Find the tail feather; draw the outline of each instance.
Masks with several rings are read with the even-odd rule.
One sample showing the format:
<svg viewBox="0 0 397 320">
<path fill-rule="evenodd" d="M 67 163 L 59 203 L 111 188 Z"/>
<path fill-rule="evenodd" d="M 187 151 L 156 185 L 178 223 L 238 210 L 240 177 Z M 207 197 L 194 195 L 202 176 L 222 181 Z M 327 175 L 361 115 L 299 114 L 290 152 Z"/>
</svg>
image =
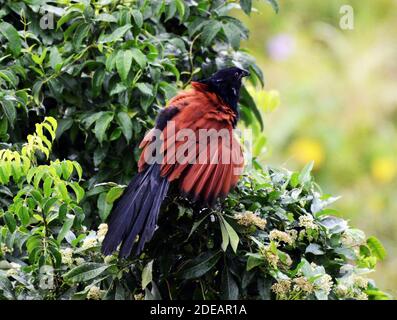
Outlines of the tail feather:
<svg viewBox="0 0 397 320">
<path fill-rule="evenodd" d="M 157 220 L 161 204 L 167 193 L 169 185 L 169 181 L 165 178 L 160 176 L 160 167 L 157 163 L 148 167 L 142 172 L 137 174 L 130 183 L 123 195 L 114 208 L 108 223 L 109 226 L 107 234 L 102 245 L 102 251 L 106 256 L 115 251 L 121 242 L 120 253 L 120 257 L 129 257 L 134 247 L 134 253 L 137 255 L 142 251 L 144 246 L 151 238 L 156 228 Z M 139 241 L 135 242 L 137 235 L 139 235 Z"/>
</svg>

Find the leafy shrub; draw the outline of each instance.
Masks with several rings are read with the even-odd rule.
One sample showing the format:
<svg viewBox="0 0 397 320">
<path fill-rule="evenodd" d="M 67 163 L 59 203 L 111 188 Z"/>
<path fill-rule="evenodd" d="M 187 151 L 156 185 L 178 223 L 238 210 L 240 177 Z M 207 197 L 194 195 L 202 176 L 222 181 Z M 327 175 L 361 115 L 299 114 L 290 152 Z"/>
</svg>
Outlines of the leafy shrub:
<svg viewBox="0 0 397 320">
<path fill-rule="evenodd" d="M 298 174 L 283 170 L 257 168 L 246 174 L 236 189 L 219 208 L 199 211 L 185 199 L 170 195 L 164 205 L 155 237 L 140 257 L 119 261 L 115 256 L 103 257 L 100 252 L 100 244 L 106 232 L 105 220 L 134 170 L 138 153 L 136 146 L 146 130 L 152 126 L 155 114 L 177 90 L 185 87 L 193 78 L 206 76 L 217 68 L 232 64 L 251 69 L 251 85 L 263 84 L 262 73 L 248 54 L 239 48 L 239 42 L 249 34 L 240 21 L 228 15 L 229 10 L 239 6 L 235 1 L 118 1 L 82 2 L 27 0 L 23 1 L 1 1 L 0 20 L 0 158 L 1 224 L 0 297 L 7 299 L 149 299 L 153 298 L 176 299 L 226 298 L 263 299 L 304 299 L 387 298 L 373 283 L 361 275 L 373 269 L 377 260 L 384 257 L 384 249 L 374 237 L 366 240 L 361 231 L 350 229 L 344 220 L 332 216 L 333 211 L 324 207 L 334 199 L 320 194 L 310 176 L 310 166 Z M 261 127 L 260 115 L 250 94 L 242 88 L 241 115 L 246 125 Z M 50 18 L 55 15 L 55 29 L 41 29 L 43 18 Z M 252 1 L 240 1 L 242 9 L 249 14 Z"/>
<path fill-rule="evenodd" d="M 382 245 L 373 237 L 366 239 L 362 231 L 350 228 L 345 220 L 332 215 L 334 211 L 326 207 L 337 199 L 320 193 L 317 189 L 310 175 L 311 165 L 299 172 L 273 169 L 252 171 L 244 176 L 236 189 L 219 208 L 197 210 L 183 198 L 169 197 L 166 202 L 153 240 L 140 257 L 127 260 L 118 260 L 115 256 L 103 257 L 100 252 L 100 245 L 108 227 L 103 223 L 97 231 L 89 230 L 82 225 L 84 213 L 79 204 L 85 193 L 78 183 L 82 170 L 77 162 L 52 160 L 49 165 L 37 165 L 36 153 L 43 153 L 48 156 L 55 133 L 56 124 L 52 118 L 46 118 L 45 123 L 37 125 L 35 134 L 28 137 L 28 143 L 19 151 L 1 150 L 1 192 L 10 195 L 9 202 L 4 201 L 1 216 L 5 223 L 0 232 L 1 253 L 0 290 L 2 298 L 30 299 L 34 298 L 147 299 L 242 299 L 347 299 L 388 298 L 366 276 L 385 255 Z M 12 188 L 19 190 L 12 200 Z M 49 131 L 50 140 L 44 133 L 43 127 Z"/>
</svg>

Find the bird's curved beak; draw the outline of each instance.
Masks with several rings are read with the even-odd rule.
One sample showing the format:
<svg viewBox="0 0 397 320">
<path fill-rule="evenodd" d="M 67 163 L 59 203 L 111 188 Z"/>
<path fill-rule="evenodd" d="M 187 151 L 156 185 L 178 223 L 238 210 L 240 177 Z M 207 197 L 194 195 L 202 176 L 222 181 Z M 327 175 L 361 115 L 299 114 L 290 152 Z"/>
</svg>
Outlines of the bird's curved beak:
<svg viewBox="0 0 397 320">
<path fill-rule="evenodd" d="M 243 72 L 242 71 L 242 76 L 240 77 L 243 77 L 250 76 L 250 72 L 246 70 L 242 70 Z"/>
</svg>

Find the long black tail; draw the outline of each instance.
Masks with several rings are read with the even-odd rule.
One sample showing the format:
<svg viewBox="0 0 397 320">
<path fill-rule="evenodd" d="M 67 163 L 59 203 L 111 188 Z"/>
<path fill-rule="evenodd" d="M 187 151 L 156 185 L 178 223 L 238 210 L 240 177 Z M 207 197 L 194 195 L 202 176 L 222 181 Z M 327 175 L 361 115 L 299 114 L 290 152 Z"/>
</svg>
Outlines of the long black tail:
<svg viewBox="0 0 397 320">
<path fill-rule="evenodd" d="M 160 168 L 159 164 L 154 164 L 149 166 L 142 172 L 137 174 L 132 180 L 112 211 L 108 225 L 108 231 L 102 245 L 102 251 L 106 256 L 115 251 L 121 242 L 119 257 L 128 257 L 131 253 L 134 246 L 134 254 L 137 255 L 142 251 L 145 243 L 151 239 L 155 230 L 160 207 L 167 193 L 169 185 L 169 181 L 165 178 L 160 176 Z M 138 234 L 140 239 L 135 241 Z"/>
</svg>

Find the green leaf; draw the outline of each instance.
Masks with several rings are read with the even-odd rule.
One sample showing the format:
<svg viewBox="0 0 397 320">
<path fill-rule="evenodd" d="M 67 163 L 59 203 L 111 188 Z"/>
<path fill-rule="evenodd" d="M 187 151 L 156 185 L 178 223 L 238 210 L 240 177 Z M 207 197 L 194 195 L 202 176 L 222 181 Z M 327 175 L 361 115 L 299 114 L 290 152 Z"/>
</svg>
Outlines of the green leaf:
<svg viewBox="0 0 397 320">
<path fill-rule="evenodd" d="M 320 245 L 315 243 L 310 243 L 306 248 L 305 253 L 311 253 L 315 255 L 322 255 L 326 253 L 322 250 L 322 249 Z"/>
<path fill-rule="evenodd" d="M 252 8 L 252 0 L 240 0 L 240 5 L 243 11 L 248 15 L 250 15 Z"/>
<path fill-rule="evenodd" d="M 188 240 L 202 222 L 207 219 L 210 214 L 208 214 L 206 215 L 198 221 L 197 221 L 194 223 L 190 232 L 187 239 Z"/>
<path fill-rule="evenodd" d="M 80 181 L 82 177 L 82 168 L 80 164 L 78 162 L 74 161 L 71 163 L 73 163 L 73 167 L 74 166 L 76 171 L 79 178 Z"/>
<path fill-rule="evenodd" d="M 223 268 L 222 277 L 222 284 L 221 299 L 228 300 L 238 300 L 239 296 L 239 289 L 237 284 L 227 266 L 227 265 Z"/>
<path fill-rule="evenodd" d="M 22 205 L 19 209 L 17 214 L 23 226 L 25 226 L 29 225 L 30 218 L 29 211 L 28 207 Z"/>
<path fill-rule="evenodd" d="M 135 9 L 131 11 L 131 14 L 133 18 L 136 25 L 140 28 L 142 27 L 143 23 L 143 17 L 140 11 Z"/>
<path fill-rule="evenodd" d="M 119 51 L 116 57 L 116 67 L 118 72 L 120 76 L 123 81 L 126 81 L 129 72 L 131 68 L 132 63 L 133 55 L 132 51 L 128 50 L 121 50 L 123 51 Z"/>
<path fill-rule="evenodd" d="M 223 221 L 227 231 L 229 237 L 230 243 L 232 248 L 235 253 L 237 252 L 237 248 L 239 243 L 239 236 L 226 220 L 224 218 L 224 221 Z"/>
<path fill-rule="evenodd" d="M 52 192 L 53 191 L 52 186 L 53 181 L 51 177 L 46 177 L 44 180 L 43 186 L 44 196 L 49 198 Z"/>
<path fill-rule="evenodd" d="M 208 251 L 202 253 L 194 259 L 185 265 L 185 268 L 180 272 L 180 276 L 184 279 L 188 279 L 197 278 L 202 276 L 212 269 L 216 264 L 221 256 L 220 252 L 212 252 Z"/>
<path fill-rule="evenodd" d="M 127 24 L 114 30 L 111 34 L 105 35 L 101 35 L 98 40 L 98 43 L 103 43 L 114 42 L 122 38 L 127 31 L 131 29 L 132 26 L 129 24 Z"/>
<path fill-rule="evenodd" d="M 65 237 L 66 235 L 70 230 L 72 226 L 74 221 L 74 217 L 67 219 L 63 224 L 61 229 L 57 237 L 57 238 L 58 243 L 62 243 L 61 242 Z"/>
<path fill-rule="evenodd" d="M 153 94 L 152 90 L 153 90 L 151 85 L 147 83 L 137 83 L 136 86 L 143 94 L 150 96 Z"/>
<path fill-rule="evenodd" d="M 95 19 L 95 20 L 99 21 L 108 22 L 117 22 L 117 21 L 116 17 L 110 14 L 104 13 L 100 13 L 102 14 L 97 15 Z"/>
<path fill-rule="evenodd" d="M 214 20 L 213 20 L 206 24 L 202 31 L 202 33 L 201 38 L 202 36 L 204 46 L 209 46 L 212 42 L 214 38 L 222 28 L 222 23 L 218 21 Z"/>
<path fill-rule="evenodd" d="M 39 96 L 43 85 L 43 81 L 41 80 L 39 80 L 35 82 L 32 88 L 33 99 L 37 106 L 38 105 L 39 107 L 40 103 Z"/>
<path fill-rule="evenodd" d="M 110 266 L 111 265 L 104 265 L 100 263 L 85 263 L 74 268 L 68 272 L 64 275 L 64 279 L 69 282 L 81 282 L 90 280 L 95 278 L 104 273 Z"/>
<path fill-rule="evenodd" d="M 8 41 L 9 43 L 9 47 L 13 55 L 14 56 L 18 56 L 21 50 L 21 40 L 19 36 L 18 31 L 10 24 L 6 22 L 1 22 L 0 25 L 0 31 Z"/>
<path fill-rule="evenodd" d="M 47 48 L 44 48 L 42 51 L 40 56 L 39 56 L 36 54 L 32 54 L 32 59 L 36 64 L 41 65 L 42 65 L 45 58 L 47 54 Z"/>
<path fill-rule="evenodd" d="M 222 242 L 221 247 L 224 252 L 225 252 L 229 244 L 229 236 L 226 228 L 225 225 L 223 217 L 221 217 L 219 218 L 220 228 L 221 226 Z"/>
<path fill-rule="evenodd" d="M 106 195 L 106 202 L 110 204 L 117 200 L 123 193 L 124 189 L 123 187 L 115 186 L 110 189 Z"/>
<path fill-rule="evenodd" d="M 8 82 L 12 87 L 16 88 L 16 87 L 18 83 L 18 78 L 12 71 L 8 70 L 0 70 L 0 78 L 2 78 Z"/>
<path fill-rule="evenodd" d="M 367 239 L 367 244 L 371 251 L 374 256 L 383 261 L 387 254 L 385 249 L 382 244 L 376 237 L 372 236 Z"/>
<path fill-rule="evenodd" d="M 145 68 L 147 61 L 147 59 L 145 55 L 140 50 L 136 48 L 133 48 L 129 51 L 132 57 L 140 67 L 141 69 Z"/>
<path fill-rule="evenodd" d="M 113 119 L 114 115 L 112 112 L 106 112 L 102 114 L 98 120 L 96 120 L 95 125 L 94 131 L 95 135 L 99 142 L 99 144 L 103 142 L 106 136 L 106 131 L 108 127 Z"/>
<path fill-rule="evenodd" d="M 176 8 L 181 22 L 183 20 L 185 13 L 185 7 L 184 0 L 175 0 L 175 2 Z"/>
<path fill-rule="evenodd" d="M 260 130 L 262 131 L 264 126 L 262 117 L 261 113 L 256 104 L 254 100 L 248 91 L 245 87 L 246 86 L 242 86 L 241 89 L 241 96 L 240 101 L 241 105 L 245 106 L 255 117 L 255 118 L 258 122 L 260 126 Z"/>
<path fill-rule="evenodd" d="M 93 97 L 97 97 L 100 94 L 103 82 L 104 82 L 105 76 L 106 73 L 104 68 L 103 67 L 99 67 L 95 72 L 92 79 L 92 93 Z"/>
<path fill-rule="evenodd" d="M 299 175 L 299 182 L 302 184 L 304 184 L 310 181 L 311 177 L 311 172 L 313 168 L 314 164 L 314 161 L 312 161 L 306 165 L 302 170 Z"/>
<path fill-rule="evenodd" d="M 4 219 L 7 226 L 11 234 L 12 233 L 15 231 L 17 224 L 15 219 L 12 213 L 11 213 L 7 211 L 4 215 Z"/>
<path fill-rule="evenodd" d="M 63 200 L 67 202 L 70 201 L 69 193 L 68 193 L 66 185 L 64 181 L 58 181 L 55 186 L 56 186 L 57 189 Z"/>
<path fill-rule="evenodd" d="M 119 112 L 116 117 L 116 119 L 123 133 L 123 134 L 127 141 L 127 143 L 129 143 L 132 137 L 133 129 L 132 122 L 130 118 L 126 112 Z"/>
<path fill-rule="evenodd" d="M 90 29 L 90 24 L 84 23 L 82 23 L 77 27 L 73 37 L 73 45 L 76 49 L 80 48 L 83 43 L 84 39 L 88 36 Z"/>
<path fill-rule="evenodd" d="M 233 48 L 233 49 L 237 50 L 238 49 L 240 45 L 240 41 L 241 35 L 239 28 L 233 23 L 225 23 L 227 24 L 223 24 L 223 30 L 228 40 L 228 41 Z"/>
<path fill-rule="evenodd" d="M 73 182 L 69 183 L 69 185 L 73 190 L 75 192 L 76 198 L 76 202 L 79 203 L 80 203 L 83 198 L 84 198 L 85 192 L 83 188 L 76 182 Z"/>
<path fill-rule="evenodd" d="M 161 90 L 164 94 L 167 101 L 174 97 L 177 94 L 178 90 L 176 87 L 166 82 L 160 82 L 160 88 Z"/>
<path fill-rule="evenodd" d="M 99 215 L 102 221 L 106 221 L 107 218 L 112 208 L 112 204 L 109 204 L 106 200 L 107 193 L 101 193 L 98 198 L 97 202 L 97 206 L 99 210 Z"/>
<path fill-rule="evenodd" d="M 53 70 L 54 69 L 55 71 L 59 71 L 62 66 L 62 62 L 63 62 L 62 58 L 56 46 L 53 46 L 50 52 L 50 64 Z"/>
<path fill-rule="evenodd" d="M 258 266 L 263 265 L 265 262 L 264 258 L 260 254 L 254 253 L 249 253 L 247 254 L 248 256 L 246 270 L 249 271 L 254 268 Z"/>
<path fill-rule="evenodd" d="M 152 279 L 152 274 L 153 260 L 152 260 L 148 263 L 147 263 L 142 272 L 142 289 L 145 289 L 148 284 L 151 283 Z"/>
<path fill-rule="evenodd" d="M 296 188 L 298 186 L 299 182 L 299 173 L 297 172 L 293 172 L 290 178 L 290 182 L 289 182 L 292 188 Z"/>
<path fill-rule="evenodd" d="M 16 109 L 14 105 L 11 101 L 7 100 L 2 100 L 4 101 L 0 101 L 4 113 L 11 127 L 13 127 L 14 124 L 17 116 L 16 111 Z"/>
<path fill-rule="evenodd" d="M 6 298 L 10 300 L 15 300 L 14 292 L 15 292 L 12 284 L 10 280 L 6 277 L 2 275 L 0 275 L 0 290 L 4 296 Z"/>
</svg>

